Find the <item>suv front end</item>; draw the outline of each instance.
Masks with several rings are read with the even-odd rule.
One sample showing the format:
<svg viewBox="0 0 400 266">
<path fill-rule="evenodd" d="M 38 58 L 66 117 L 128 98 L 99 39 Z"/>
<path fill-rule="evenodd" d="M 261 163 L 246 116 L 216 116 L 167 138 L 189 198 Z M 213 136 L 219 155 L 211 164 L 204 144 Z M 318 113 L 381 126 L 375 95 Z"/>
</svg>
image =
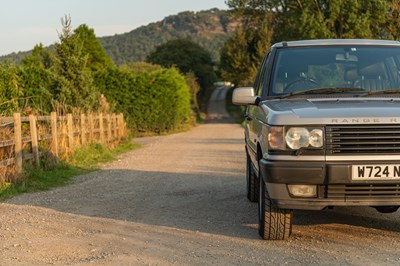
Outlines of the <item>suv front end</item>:
<svg viewBox="0 0 400 266">
<path fill-rule="evenodd" d="M 252 201 L 257 198 L 259 209 L 259 233 L 265 239 L 285 239 L 291 235 L 293 209 L 318 210 L 336 206 L 371 206 L 384 213 L 396 211 L 400 205 L 400 42 L 371 40 L 317 40 L 313 41 L 284 42 L 273 45 L 261 65 L 253 87 L 235 89 L 233 96 L 233 103 L 247 105 L 245 135 L 247 157 L 246 172 L 248 187 L 248 198 Z"/>
</svg>

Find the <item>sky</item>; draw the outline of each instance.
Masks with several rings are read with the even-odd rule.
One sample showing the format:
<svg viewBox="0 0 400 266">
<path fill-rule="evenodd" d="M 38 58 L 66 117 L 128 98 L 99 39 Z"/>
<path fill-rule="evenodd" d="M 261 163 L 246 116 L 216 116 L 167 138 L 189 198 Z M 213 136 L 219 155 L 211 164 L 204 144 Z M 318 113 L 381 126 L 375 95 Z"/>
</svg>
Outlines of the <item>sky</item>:
<svg viewBox="0 0 400 266">
<path fill-rule="evenodd" d="M 196 11 L 207 10 L 212 8 L 227 9 L 225 0 L 0 0 L 0 56 L 9 54 L 13 52 L 26 51 L 31 50 L 37 44 L 41 43 L 46 46 L 53 44 L 58 41 L 58 32 L 61 32 L 61 18 L 67 15 L 71 17 L 72 27 L 75 28 L 82 24 L 86 24 L 91 28 L 93 28 L 97 37 L 108 36 L 128 32 L 138 27 L 162 20 L 166 16 L 173 15 L 185 11 Z"/>
</svg>

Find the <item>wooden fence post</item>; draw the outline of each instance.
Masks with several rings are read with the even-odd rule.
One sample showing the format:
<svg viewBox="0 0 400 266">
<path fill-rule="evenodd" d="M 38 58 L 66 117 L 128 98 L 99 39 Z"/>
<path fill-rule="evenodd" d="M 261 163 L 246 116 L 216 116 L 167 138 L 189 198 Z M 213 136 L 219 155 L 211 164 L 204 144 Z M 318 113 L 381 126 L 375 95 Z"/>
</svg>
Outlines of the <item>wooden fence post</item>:
<svg viewBox="0 0 400 266">
<path fill-rule="evenodd" d="M 67 114 L 67 125 L 68 143 L 68 150 L 71 151 L 74 149 L 74 138 L 73 121 L 73 117 L 71 113 Z"/>
<path fill-rule="evenodd" d="M 107 145 L 111 145 L 111 146 L 113 145 L 112 140 L 112 135 L 111 120 L 112 122 L 110 114 L 107 114 L 106 118 L 107 122 Z"/>
<path fill-rule="evenodd" d="M 80 127 L 81 135 L 80 133 L 81 137 L 81 144 L 82 146 L 86 144 L 86 118 L 84 114 L 81 114 L 80 119 Z"/>
<path fill-rule="evenodd" d="M 35 165 L 38 167 L 40 163 L 39 155 L 38 140 L 37 130 L 36 121 L 36 117 L 33 115 L 29 115 L 30 126 L 31 138 L 32 151 L 34 159 Z"/>
<path fill-rule="evenodd" d="M 104 137 L 104 128 L 103 119 L 103 115 L 101 112 L 98 116 L 99 120 L 99 124 L 100 138 L 100 142 L 101 144 L 105 144 Z"/>
<path fill-rule="evenodd" d="M 22 173 L 23 154 L 22 153 L 22 135 L 21 118 L 20 113 L 15 113 L 13 114 L 14 124 L 14 136 L 15 158 L 15 162 L 17 173 Z"/>
<path fill-rule="evenodd" d="M 115 125 L 114 123 L 115 131 L 115 135 L 116 139 L 119 139 L 120 134 L 119 121 L 119 115 L 115 115 Z"/>
<path fill-rule="evenodd" d="M 51 123 L 52 141 L 52 152 L 55 157 L 58 157 L 58 140 L 57 123 L 57 116 L 56 112 L 51 112 Z"/>
<path fill-rule="evenodd" d="M 93 142 L 94 138 L 94 125 L 93 116 L 91 112 L 88 117 L 89 123 L 89 138 L 90 138 L 89 142 Z"/>
<path fill-rule="evenodd" d="M 119 141 L 120 138 L 121 130 L 120 125 L 120 121 L 119 117 L 120 119 L 119 115 L 116 115 L 116 126 L 115 124 L 117 132 L 116 137 Z"/>
<path fill-rule="evenodd" d="M 116 127 L 116 117 L 114 113 L 111 115 L 111 119 L 112 133 L 112 140 L 113 142 L 115 138 L 116 139 L 117 134 Z"/>
<path fill-rule="evenodd" d="M 121 117 L 122 131 L 122 137 L 125 137 L 126 133 L 126 131 L 124 117 L 123 113 L 121 113 Z"/>
</svg>

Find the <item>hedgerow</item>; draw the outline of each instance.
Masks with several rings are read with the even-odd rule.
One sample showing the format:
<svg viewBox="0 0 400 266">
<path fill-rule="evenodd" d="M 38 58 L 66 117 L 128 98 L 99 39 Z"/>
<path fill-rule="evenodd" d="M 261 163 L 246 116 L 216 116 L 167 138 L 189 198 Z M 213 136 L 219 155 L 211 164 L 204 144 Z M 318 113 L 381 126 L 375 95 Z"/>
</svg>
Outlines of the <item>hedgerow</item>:
<svg viewBox="0 0 400 266">
<path fill-rule="evenodd" d="M 95 81 L 100 90 L 106 97 L 110 103 L 118 112 L 122 112 L 131 130 L 138 132 L 154 132 L 158 133 L 177 129 L 189 122 L 191 118 L 190 97 L 189 89 L 184 77 L 174 68 L 158 68 L 144 72 L 131 71 L 127 68 L 119 68 L 111 67 L 97 74 Z"/>
</svg>

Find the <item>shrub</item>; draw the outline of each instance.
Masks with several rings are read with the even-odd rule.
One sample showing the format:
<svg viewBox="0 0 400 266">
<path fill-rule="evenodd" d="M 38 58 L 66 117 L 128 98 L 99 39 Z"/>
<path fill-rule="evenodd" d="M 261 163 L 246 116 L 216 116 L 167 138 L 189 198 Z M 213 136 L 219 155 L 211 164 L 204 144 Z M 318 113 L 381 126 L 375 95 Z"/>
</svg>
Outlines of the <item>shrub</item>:
<svg viewBox="0 0 400 266">
<path fill-rule="evenodd" d="M 129 127 L 136 132 L 154 132 L 158 133 L 176 129 L 186 124 L 191 119 L 190 98 L 189 89 L 184 77 L 174 68 L 156 68 L 147 72 L 138 73 L 130 70 L 126 68 L 109 68 L 100 73 L 96 77 L 96 83 L 109 102 L 113 105 L 118 112 L 122 112 L 124 115 Z"/>
</svg>

